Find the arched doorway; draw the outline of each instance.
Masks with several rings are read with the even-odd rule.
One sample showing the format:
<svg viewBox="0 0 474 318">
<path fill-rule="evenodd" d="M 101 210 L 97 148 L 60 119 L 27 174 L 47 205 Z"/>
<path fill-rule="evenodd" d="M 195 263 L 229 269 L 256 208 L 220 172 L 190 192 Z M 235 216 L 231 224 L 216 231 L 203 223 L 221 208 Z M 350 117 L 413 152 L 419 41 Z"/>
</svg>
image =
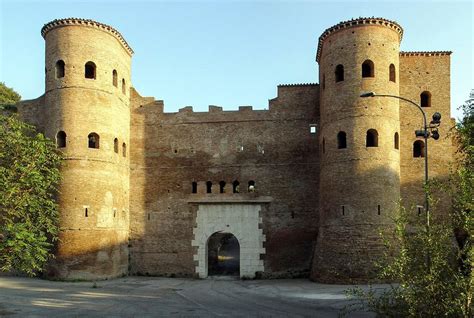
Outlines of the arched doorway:
<svg viewBox="0 0 474 318">
<path fill-rule="evenodd" d="M 217 275 L 240 276 L 240 246 L 236 237 L 230 233 L 217 232 L 210 236 L 208 242 L 208 276 Z"/>
</svg>

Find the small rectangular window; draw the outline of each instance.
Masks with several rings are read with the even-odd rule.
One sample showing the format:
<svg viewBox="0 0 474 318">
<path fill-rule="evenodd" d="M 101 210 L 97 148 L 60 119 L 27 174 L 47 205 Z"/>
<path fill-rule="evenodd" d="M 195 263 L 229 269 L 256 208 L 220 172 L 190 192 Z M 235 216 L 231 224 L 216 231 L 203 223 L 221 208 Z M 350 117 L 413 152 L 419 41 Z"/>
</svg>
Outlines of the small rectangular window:
<svg viewBox="0 0 474 318">
<path fill-rule="evenodd" d="M 315 124 L 311 124 L 310 127 L 310 133 L 312 134 L 316 134 L 317 130 L 317 125 Z"/>
<path fill-rule="evenodd" d="M 418 216 L 420 216 L 422 214 L 424 207 L 420 205 L 417 205 Z"/>
</svg>

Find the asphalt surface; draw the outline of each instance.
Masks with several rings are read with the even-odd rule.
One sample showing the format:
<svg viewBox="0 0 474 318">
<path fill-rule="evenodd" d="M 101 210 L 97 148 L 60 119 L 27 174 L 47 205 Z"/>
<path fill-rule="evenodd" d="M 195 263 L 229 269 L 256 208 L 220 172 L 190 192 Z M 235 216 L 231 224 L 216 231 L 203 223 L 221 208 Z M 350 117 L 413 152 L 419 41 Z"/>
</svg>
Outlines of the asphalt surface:
<svg viewBox="0 0 474 318">
<path fill-rule="evenodd" d="M 314 283 L 304 279 L 284 280 L 243 280 L 216 278 L 203 280 L 171 278 L 129 277 L 97 282 L 61 282 L 19 277 L 0 277 L 0 317 L 154 317 L 326 317 L 338 317 L 341 309 L 352 301 L 346 298 L 343 291 L 352 286 L 342 285 L 327 285 Z M 363 312 L 354 312 L 348 317 L 374 317 L 374 315 Z"/>
</svg>

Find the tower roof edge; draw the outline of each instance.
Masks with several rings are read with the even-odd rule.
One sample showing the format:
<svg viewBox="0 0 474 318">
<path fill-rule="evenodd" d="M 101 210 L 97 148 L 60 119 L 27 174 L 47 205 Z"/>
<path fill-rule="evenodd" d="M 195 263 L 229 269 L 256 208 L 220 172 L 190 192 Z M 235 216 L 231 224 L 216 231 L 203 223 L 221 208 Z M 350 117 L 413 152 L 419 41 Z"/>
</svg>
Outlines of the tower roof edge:
<svg viewBox="0 0 474 318">
<path fill-rule="evenodd" d="M 318 46 L 316 56 L 316 61 L 319 62 L 321 56 L 322 46 L 324 41 L 329 35 L 334 33 L 340 30 L 349 28 L 361 25 L 376 25 L 385 26 L 394 29 L 399 35 L 399 41 L 401 41 L 403 36 L 403 29 L 397 22 L 383 18 L 379 17 L 359 17 L 359 18 L 343 21 L 331 27 L 326 29 L 321 35 L 318 40 Z"/>
<path fill-rule="evenodd" d="M 41 34 L 44 39 L 46 35 L 50 30 L 60 27 L 74 25 L 79 26 L 83 26 L 94 27 L 111 34 L 116 37 L 119 42 L 123 45 L 127 52 L 131 55 L 135 52 L 133 50 L 130 46 L 121 34 L 121 33 L 111 26 L 90 19 L 74 18 L 65 18 L 61 19 L 56 19 L 49 22 L 44 25 L 41 30 Z"/>
</svg>

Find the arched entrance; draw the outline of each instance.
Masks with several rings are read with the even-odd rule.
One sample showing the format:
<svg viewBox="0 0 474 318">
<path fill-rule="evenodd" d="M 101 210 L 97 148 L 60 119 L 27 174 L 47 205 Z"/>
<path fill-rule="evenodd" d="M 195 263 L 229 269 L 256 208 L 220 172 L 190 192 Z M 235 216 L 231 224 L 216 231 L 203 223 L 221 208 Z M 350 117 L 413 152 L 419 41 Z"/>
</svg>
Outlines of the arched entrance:
<svg viewBox="0 0 474 318">
<path fill-rule="evenodd" d="M 230 233 L 217 232 L 209 237 L 207 248 L 208 252 L 208 276 L 217 275 L 240 276 L 240 246 L 236 237 Z"/>
</svg>

